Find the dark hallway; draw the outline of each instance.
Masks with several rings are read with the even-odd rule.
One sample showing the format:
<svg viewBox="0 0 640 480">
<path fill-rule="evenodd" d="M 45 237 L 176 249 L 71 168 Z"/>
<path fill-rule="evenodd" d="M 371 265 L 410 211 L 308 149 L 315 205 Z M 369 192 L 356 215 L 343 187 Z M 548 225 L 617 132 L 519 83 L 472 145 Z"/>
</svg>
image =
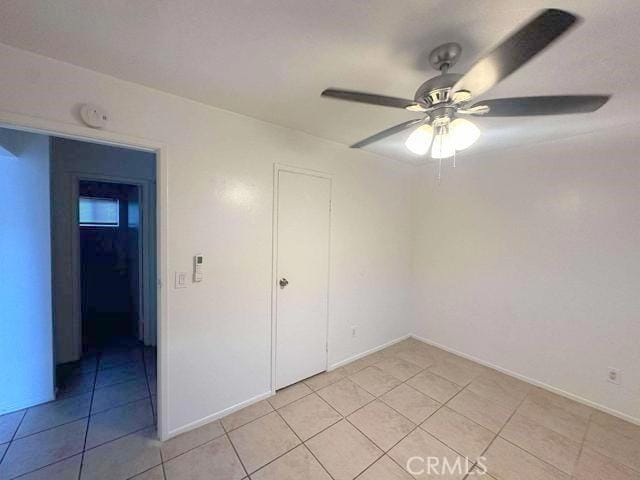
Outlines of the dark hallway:
<svg viewBox="0 0 640 480">
<path fill-rule="evenodd" d="M 79 210 L 81 273 L 83 351 L 90 352 L 111 344 L 122 338 L 139 339 L 141 331 L 138 322 L 139 318 L 140 298 L 139 189 L 134 185 L 89 181 L 81 181 L 79 189 Z"/>
</svg>

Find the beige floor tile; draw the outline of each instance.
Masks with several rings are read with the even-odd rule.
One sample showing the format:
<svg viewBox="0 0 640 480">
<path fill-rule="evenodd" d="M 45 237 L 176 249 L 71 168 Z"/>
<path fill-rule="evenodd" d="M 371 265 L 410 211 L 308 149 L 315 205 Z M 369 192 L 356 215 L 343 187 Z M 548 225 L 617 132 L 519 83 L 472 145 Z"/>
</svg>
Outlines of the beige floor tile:
<svg viewBox="0 0 640 480">
<path fill-rule="evenodd" d="M 540 388 L 531 386 L 529 393 L 528 398 L 533 401 L 544 407 L 551 405 L 564 410 L 578 417 L 585 419 L 589 419 L 594 412 L 597 412 L 592 408 L 551 392 L 545 390 Z"/>
<path fill-rule="evenodd" d="M 167 461 L 181 454 L 206 443 L 224 434 L 224 429 L 218 420 L 205 425 L 170 439 L 161 444 L 161 450 L 163 461 Z"/>
<path fill-rule="evenodd" d="M 364 369 L 349 377 L 354 382 L 376 397 L 380 396 L 394 388 L 401 383 L 398 379 L 384 372 L 375 366 L 371 366 Z"/>
<path fill-rule="evenodd" d="M 166 480 L 209 479 L 239 480 L 245 477 L 246 473 L 227 436 L 225 435 L 175 458 L 164 464 Z"/>
<path fill-rule="evenodd" d="M 162 465 L 160 465 L 140 474 L 135 476 L 130 480 L 165 480 L 164 471 Z"/>
<path fill-rule="evenodd" d="M 486 465 L 488 469 L 488 473 L 500 480 L 570 480 L 570 476 L 564 473 L 503 439 L 499 437 L 491 444 L 486 455 Z"/>
<path fill-rule="evenodd" d="M 274 459 L 292 449 L 301 442 L 298 438 L 277 413 L 273 412 L 229 433 L 230 438 L 238 453 L 243 464 L 249 473 L 254 472 Z"/>
<path fill-rule="evenodd" d="M 411 433 L 389 452 L 389 456 L 416 478 L 431 478 L 445 480 L 459 480 L 465 477 L 473 465 L 454 451 L 423 430 L 419 428 Z M 438 460 L 437 464 L 429 460 L 430 456 Z M 452 467 L 452 471 L 445 468 L 445 464 Z"/>
<path fill-rule="evenodd" d="M 640 480 L 640 472 L 635 471 L 626 466 L 620 464 L 614 460 L 598 453 L 588 447 L 584 447 L 575 470 L 574 476 L 574 480 Z"/>
<path fill-rule="evenodd" d="M 346 376 L 351 375 L 365 368 L 374 364 L 374 360 L 367 356 L 354 361 L 347 364 L 342 367 L 342 370 Z"/>
<path fill-rule="evenodd" d="M 394 354 L 392 350 L 388 350 L 384 349 L 385 350 L 380 350 L 373 353 L 364 358 L 366 358 L 371 362 L 370 365 L 374 365 L 379 362 L 387 358 L 390 358 L 394 356 Z"/>
<path fill-rule="evenodd" d="M 410 480 L 413 478 L 409 474 L 389 457 L 385 455 L 368 468 L 364 473 L 357 477 L 357 480 Z"/>
<path fill-rule="evenodd" d="M 640 472 L 640 427 L 603 413 L 598 412 L 594 414 L 588 428 L 588 430 L 585 440 L 585 445 L 594 450 Z"/>
<path fill-rule="evenodd" d="M 379 400 L 376 400 L 353 413 L 348 418 L 349 422 L 353 424 L 357 429 L 363 433 L 381 449 L 386 452 L 415 428 L 415 424 Z"/>
<path fill-rule="evenodd" d="M 278 409 L 313 392 L 305 383 L 300 382 L 300 383 L 295 384 L 277 391 L 276 395 L 268 399 L 269 402 L 274 409 Z"/>
<path fill-rule="evenodd" d="M 581 444 L 540 425 L 521 414 L 515 414 L 500 433 L 502 437 L 544 461 L 565 472 L 571 476 L 580 451 Z"/>
<path fill-rule="evenodd" d="M 312 394 L 298 400 L 282 408 L 279 413 L 299 437 L 304 441 L 342 419 L 342 416 L 320 397 L 316 394 Z"/>
<path fill-rule="evenodd" d="M 507 421 L 512 413 L 512 410 L 465 389 L 448 402 L 447 406 L 493 432 L 497 433 Z"/>
<path fill-rule="evenodd" d="M 398 358 L 409 362 L 417 366 L 422 369 L 427 368 L 436 364 L 437 360 L 429 351 L 423 348 L 414 347 L 397 353 L 396 356 Z"/>
<path fill-rule="evenodd" d="M 138 380 L 143 380 L 145 377 L 144 367 L 142 363 L 131 363 L 103 370 L 98 370 L 96 379 L 95 388 L 100 388 L 129 381 Z"/>
<path fill-rule="evenodd" d="M 445 403 L 462 389 L 462 387 L 450 381 L 436 375 L 427 370 L 422 372 L 408 380 L 407 383 L 414 388 L 441 403 Z"/>
<path fill-rule="evenodd" d="M 91 409 L 93 413 L 98 413 L 105 410 L 123 405 L 130 402 L 143 399 L 149 397 L 149 390 L 146 379 L 126 382 L 95 390 Z"/>
<path fill-rule="evenodd" d="M 355 383 L 348 379 L 343 379 L 316 392 L 343 416 L 347 416 L 357 409 L 368 403 L 374 399 L 374 397 Z"/>
<path fill-rule="evenodd" d="M 603 412 L 595 411 L 591 417 L 591 422 L 601 426 L 604 428 L 617 433 L 617 434 L 625 436 L 629 438 L 634 438 L 640 440 L 640 425 L 636 425 Z"/>
<path fill-rule="evenodd" d="M 481 376 L 471 382 L 467 388 L 477 394 L 488 399 L 501 404 L 508 408 L 515 408 L 523 401 L 530 389 L 529 385 L 516 379 L 497 372 Z"/>
<path fill-rule="evenodd" d="M 161 463 L 160 448 L 160 443 L 157 439 L 155 427 L 151 427 L 128 435 L 85 452 L 82 470 L 81 480 L 123 480 L 146 471 Z"/>
<path fill-rule="evenodd" d="M 303 444 L 294 449 L 250 476 L 252 480 L 331 480 L 331 478 L 320 464 Z"/>
<path fill-rule="evenodd" d="M 481 466 L 478 465 L 472 469 L 472 473 L 471 474 L 468 478 L 468 480 L 497 480 L 496 478 L 488 474 L 485 467 Z"/>
<path fill-rule="evenodd" d="M 58 389 L 56 400 L 67 398 L 84 393 L 91 392 L 93 389 L 96 376 L 96 371 L 84 372 L 72 375 L 64 379 L 57 385 Z"/>
<path fill-rule="evenodd" d="M 304 383 L 310 388 L 315 391 L 325 387 L 334 383 L 340 380 L 345 377 L 345 373 L 343 369 L 339 368 L 329 372 L 324 372 L 304 380 Z"/>
<path fill-rule="evenodd" d="M 72 456 L 82 451 L 86 429 L 87 420 L 83 419 L 17 440 L 11 443 L 0 466 L 0 479 L 11 478 L 32 471 Z"/>
<path fill-rule="evenodd" d="M 86 448 L 91 448 L 146 427 L 152 426 L 154 422 L 150 399 L 146 399 L 137 401 L 96 414 L 90 417 L 86 443 Z"/>
<path fill-rule="evenodd" d="M 542 425 L 575 441 L 582 442 L 588 425 L 588 420 L 554 404 L 547 401 L 542 402 L 538 399 L 534 399 L 528 396 L 519 408 L 518 412 L 528 417 L 537 423 Z"/>
<path fill-rule="evenodd" d="M 454 361 L 450 359 L 445 360 L 437 363 L 428 369 L 433 373 L 449 380 L 457 384 L 462 386 L 466 385 L 476 378 L 481 375 L 482 371 L 480 366 L 467 361 L 460 360 Z"/>
<path fill-rule="evenodd" d="M 380 399 L 413 422 L 417 424 L 421 423 L 431 415 L 439 408 L 441 404 L 406 384 L 403 383 L 389 392 L 380 397 Z"/>
<path fill-rule="evenodd" d="M 80 470 L 82 455 L 79 454 L 72 457 L 53 464 L 20 477 L 20 480 L 77 480 Z"/>
<path fill-rule="evenodd" d="M 460 414 L 444 406 L 420 426 L 433 436 L 454 450 L 475 462 L 495 437 L 494 433 Z"/>
<path fill-rule="evenodd" d="M 385 359 L 375 365 L 384 372 L 394 377 L 403 382 L 420 372 L 422 368 L 403 359 L 393 357 L 391 358 Z"/>
<path fill-rule="evenodd" d="M 335 480 L 352 480 L 380 457 L 383 453 L 375 445 L 347 421 L 343 420 L 308 441 L 307 446 Z"/>
<path fill-rule="evenodd" d="M 57 401 L 47 403 L 34 407 L 28 409 L 20 426 L 16 434 L 15 438 L 19 438 L 83 418 L 89 415 L 89 411 L 91 403 L 91 393 L 81 395 Z"/>
<path fill-rule="evenodd" d="M 235 412 L 221 419 L 222 424 L 226 430 L 228 432 L 244 425 L 273 411 L 273 409 L 268 401 L 263 400 Z"/>
<path fill-rule="evenodd" d="M 22 420 L 26 412 L 26 410 L 19 411 L 3 415 L 0 416 L 0 444 L 8 442 L 12 439 Z"/>
<path fill-rule="evenodd" d="M 99 362 L 98 369 L 105 369 L 132 363 L 142 363 L 143 360 L 141 348 L 115 348 L 117 349 L 108 350 L 101 353 Z"/>
</svg>

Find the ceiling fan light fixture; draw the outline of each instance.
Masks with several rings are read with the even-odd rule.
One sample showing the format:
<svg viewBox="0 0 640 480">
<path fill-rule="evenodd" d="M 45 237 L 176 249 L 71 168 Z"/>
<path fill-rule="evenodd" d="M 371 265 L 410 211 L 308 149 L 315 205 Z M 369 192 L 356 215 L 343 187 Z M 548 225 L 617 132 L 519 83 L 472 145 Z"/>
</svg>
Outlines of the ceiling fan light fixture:
<svg viewBox="0 0 640 480">
<path fill-rule="evenodd" d="M 405 145 L 408 150 L 417 155 L 424 155 L 429 151 L 433 138 L 433 128 L 427 124 L 423 124 L 412 132 L 405 142 Z"/>
<path fill-rule="evenodd" d="M 474 144 L 478 139 L 481 133 L 477 126 L 467 119 L 457 118 L 450 123 L 450 134 L 453 138 L 453 143 L 456 151 L 463 150 Z"/>
</svg>

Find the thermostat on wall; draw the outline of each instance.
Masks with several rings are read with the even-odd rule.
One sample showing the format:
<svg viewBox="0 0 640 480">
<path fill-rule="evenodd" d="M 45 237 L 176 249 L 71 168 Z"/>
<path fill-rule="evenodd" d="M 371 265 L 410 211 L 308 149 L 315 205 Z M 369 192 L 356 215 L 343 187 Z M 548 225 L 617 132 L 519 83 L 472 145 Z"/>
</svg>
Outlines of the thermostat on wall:
<svg viewBox="0 0 640 480">
<path fill-rule="evenodd" d="M 194 256 L 194 262 L 193 281 L 196 282 L 201 282 L 203 274 L 202 273 L 203 259 L 203 255 L 202 254 L 198 254 Z"/>
<path fill-rule="evenodd" d="M 100 107 L 95 105 L 89 104 L 83 104 L 80 110 L 80 114 L 83 121 L 89 126 L 93 128 L 104 128 L 106 125 L 109 119 L 106 111 Z"/>
</svg>

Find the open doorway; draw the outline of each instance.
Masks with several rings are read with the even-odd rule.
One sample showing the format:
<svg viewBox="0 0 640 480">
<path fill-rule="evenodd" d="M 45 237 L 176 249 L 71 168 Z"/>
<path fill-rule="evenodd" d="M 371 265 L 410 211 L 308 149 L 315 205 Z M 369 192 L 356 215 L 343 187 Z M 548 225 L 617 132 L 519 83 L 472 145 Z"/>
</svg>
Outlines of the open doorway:
<svg viewBox="0 0 640 480">
<path fill-rule="evenodd" d="M 144 325 L 142 321 L 141 261 L 142 255 L 140 228 L 140 194 L 138 186 L 129 184 L 81 180 L 79 186 L 78 212 L 81 276 L 81 311 L 83 352 L 101 351 L 113 345 L 135 345 L 143 342 Z"/>
<path fill-rule="evenodd" d="M 30 442 L 45 442 L 47 450 L 82 460 L 83 452 L 142 430 L 155 438 L 157 419 L 157 326 L 156 153 L 5 128 L 0 128 L 0 162 L 4 176 L 0 177 L 0 196 L 6 208 L 1 210 L 0 261 L 9 281 L 0 295 L 1 309 L 11 321 L 0 322 L 0 384 L 4 385 L 0 399 L 0 451 L 1 477 L 10 472 L 9 478 L 43 467 L 57 459 L 36 457 L 7 462 L 4 457 Z"/>
<path fill-rule="evenodd" d="M 121 408 L 125 413 L 139 405 L 135 413 L 138 422 L 131 422 L 128 428 L 141 427 L 153 422 L 156 416 L 157 362 L 156 348 L 155 159 L 153 154 L 129 149 L 58 138 L 51 138 L 52 179 L 52 204 L 53 290 L 55 327 L 56 381 L 56 399 L 91 393 L 92 412 Z"/>
</svg>

